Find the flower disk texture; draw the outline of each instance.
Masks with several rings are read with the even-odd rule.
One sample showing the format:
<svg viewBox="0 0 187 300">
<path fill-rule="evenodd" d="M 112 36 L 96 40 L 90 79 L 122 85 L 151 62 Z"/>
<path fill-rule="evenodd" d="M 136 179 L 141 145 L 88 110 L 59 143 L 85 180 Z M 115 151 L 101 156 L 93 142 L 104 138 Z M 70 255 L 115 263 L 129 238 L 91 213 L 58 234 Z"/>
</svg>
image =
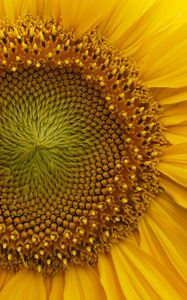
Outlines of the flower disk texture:
<svg viewBox="0 0 187 300">
<path fill-rule="evenodd" d="M 73 298 L 84 300 L 167 299 L 185 299 L 187 294 L 185 282 L 187 277 L 186 197 L 187 177 L 186 161 L 187 137 L 187 89 L 186 3 L 182 0 L 173 2 L 156 0 L 130 1 L 82 1 L 78 0 L 36 1 L 9 0 L 0 2 L 0 215 L 0 299 L 16 299 L 69 300 Z"/>
<path fill-rule="evenodd" d="M 2 263 L 17 271 L 23 266 L 49 274 L 63 270 L 69 264 L 93 264 L 97 262 L 99 253 L 110 251 L 110 243 L 126 236 L 137 226 L 137 222 L 159 189 L 156 167 L 161 149 L 166 142 L 162 134 L 162 126 L 158 119 L 159 107 L 148 89 L 142 85 L 135 67 L 129 59 L 121 53 L 115 53 L 111 46 L 93 30 L 79 39 L 63 30 L 62 24 L 58 25 L 51 19 L 43 23 L 34 20 L 29 16 L 24 20 L 18 22 L 16 28 L 8 33 L 1 30 L 4 53 L 2 59 L 4 70 L 1 77 L 2 87 L 1 122 L 1 176 L 2 204 L 1 217 Z M 6 47 L 9 42 L 11 50 Z"/>
</svg>

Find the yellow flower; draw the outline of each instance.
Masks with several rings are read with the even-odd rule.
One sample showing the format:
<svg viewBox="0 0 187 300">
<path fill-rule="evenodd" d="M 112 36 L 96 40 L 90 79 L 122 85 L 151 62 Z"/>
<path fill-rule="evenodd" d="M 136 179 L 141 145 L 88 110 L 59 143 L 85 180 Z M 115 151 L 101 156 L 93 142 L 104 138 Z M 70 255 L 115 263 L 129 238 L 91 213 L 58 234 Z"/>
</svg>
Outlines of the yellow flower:
<svg viewBox="0 0 187 300">
<path fill-rule="evenodd" d="M 0 6 L 0 196 L 0 300 L 73 300 L 113 300 L 186 299 L 187 257 L 186 213 L 187 202 L 187 44 L 186 1 L 136 0 L 81 0 L 1 0 Z"/>
</svg>

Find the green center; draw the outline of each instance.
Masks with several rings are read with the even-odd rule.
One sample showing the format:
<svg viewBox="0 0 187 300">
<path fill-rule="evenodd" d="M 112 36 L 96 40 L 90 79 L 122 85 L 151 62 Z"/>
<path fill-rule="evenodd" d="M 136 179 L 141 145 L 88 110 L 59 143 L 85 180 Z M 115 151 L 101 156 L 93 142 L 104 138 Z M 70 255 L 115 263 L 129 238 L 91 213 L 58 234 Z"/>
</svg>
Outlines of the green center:
<svg viewBox="0 0 187 300">
<path fill-rule="evenodd" d="M 99 143 L 96 138 L 97 133 L 95 129 L 98 126 L 99 120 L 93 120 L 91 113 L 88 119 L 88 110 L 92 109 L 90 105 L 91 98 L 93 99 L 93 94 L 88 100 L 83 92 L 84 86 L 80 87 L 75 83 L 80 80 L 80 73 L 74 76 L 78 78 L 71 81 L 71 75 L 64 73 L 64 69 L 58 72 L 52 71 L 48 80 L 43 81 L 42 87 L 37 90 L 38 83 L 43 80 L 44 72 L 39 71 L 30 70 L 31 75 L 26 71 L 21 75 L 25 78 L 26 88 L 30 83 L 30 77 L 36 77 L 35 88 L 33 93 L 29 90 L 16 94 L 13 98 L 8 95 L 6 103 L 2 106 L 0 127 L 1 137 L 0 144 L 1 148 L 0 152 L 1 172 L 3 182 L 22 185 L 24 189 L 23 197 L 26 197 L 30 192 L 31 187 L 36 192 L 45 192 L 53 184 L 59 183 L 66 190 L 69 178 L 78 177 L 80 173 L 85 171 L 86 163 L 93 158 L 93 152 L 96 150 Z M 54 78 L 56 87 L 51 89 L 50 84 Z M 68 80 L 68 86 L 65 85 Z M 64 84 L 61 84 L 62 80 Z"/>
</svg>

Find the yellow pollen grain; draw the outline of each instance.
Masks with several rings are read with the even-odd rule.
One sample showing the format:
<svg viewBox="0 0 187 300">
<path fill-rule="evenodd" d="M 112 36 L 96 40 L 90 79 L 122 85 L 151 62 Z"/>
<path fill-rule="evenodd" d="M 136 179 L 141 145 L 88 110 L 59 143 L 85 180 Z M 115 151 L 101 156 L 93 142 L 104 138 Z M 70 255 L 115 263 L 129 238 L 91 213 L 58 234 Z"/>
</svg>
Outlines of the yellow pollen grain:
<svg viewBox="0 0 187 300">
<path fill-rule="evenodd" d="M 37 270 L 39 273 L 43 270 L 42 269 L 41 265 L 39 265 L 37 266 Z"/>
<path fill-rule="evenodd" d="M 8 245 L 7 243 L 3 243 L 3 249 L 6 249 Z"/>
<path fill-rule="evenodd" d="M 12 258 L 12 254 L 8 254 L 8 260 L 10 261 Z"/>
<path fill-rule="evenodd" d="M 74 257 L 77 253 L 76 250 L 72 250 L 71 252 Z"/>
<path fill-rule="evenodd" d="M 57 255 L 57 256 L 61 261 L 62 259 L 62 254 L 59 252 Z"/>
<path fill-rule="evenodd" d="M 128 199 L 124 198 L 122 198 L 121 202 L 125 204 L 126 203 L 128 202 Z"/>
<path fill-rule="evenodd" d="M 110 235 L 109 231 L 106 231 L 104 232 L 107 237 L 111 236 Z"/>
</svg>

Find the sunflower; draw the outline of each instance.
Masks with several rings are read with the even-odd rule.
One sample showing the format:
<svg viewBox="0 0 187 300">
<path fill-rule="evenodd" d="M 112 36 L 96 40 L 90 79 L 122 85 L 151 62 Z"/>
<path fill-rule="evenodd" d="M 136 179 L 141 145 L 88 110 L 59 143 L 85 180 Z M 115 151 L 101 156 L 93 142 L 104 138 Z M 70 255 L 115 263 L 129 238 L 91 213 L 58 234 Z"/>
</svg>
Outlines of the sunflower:
<svg viewBox="0 0 187 300">
<path fill-rule="evenodd" d="M 186 211 L 187 201 L 187 44 L 186 1 L 150 0 L 73 1 L 59 0 L 1 0 L 0 5 L 0 185 L 0 300 L 70 300 L 74 299 L 91 300 L 186 299 L 187 257 Z"/>
</svg>

